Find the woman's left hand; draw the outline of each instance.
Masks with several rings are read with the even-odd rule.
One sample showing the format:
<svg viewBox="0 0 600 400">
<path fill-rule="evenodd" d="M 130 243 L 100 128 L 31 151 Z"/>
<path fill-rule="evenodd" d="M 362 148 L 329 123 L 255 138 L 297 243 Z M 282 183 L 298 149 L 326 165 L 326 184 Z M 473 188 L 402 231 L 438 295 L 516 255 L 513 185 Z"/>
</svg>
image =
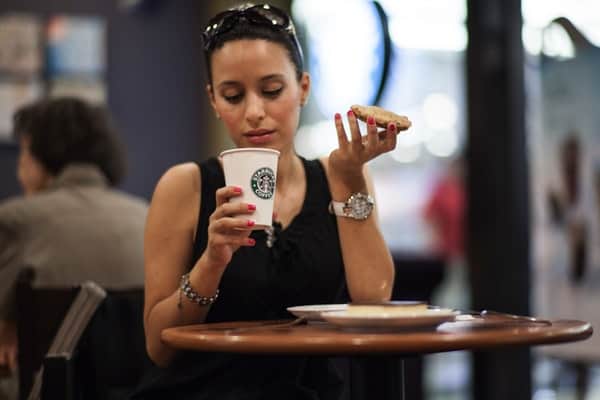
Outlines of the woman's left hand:
<svg viewBox="0 0 600 400">
<path fill-rule="evenodd" d="M 396 147 L 397 126 L 393 123 L 390 123 L 385 131 L 378 132 L 375 122 L 372 116 L 369 117 L 367 123 L 367 135 L 363 137 L 360 131 L 356 117 L 351 110 L 347 112 L 348 118 L 348 122 L 352 138 L 348 140 L 340 113 L 335 115 L 335 124 L 337 132 L 338 142 L 339 147 L 331 152 L 329 158 L 329 165 L 331 172 L 338 176 L 345 178 L 351 178 L 362 174 L 363 165 L 381 154 L 391 151 Z"/>
</svg>

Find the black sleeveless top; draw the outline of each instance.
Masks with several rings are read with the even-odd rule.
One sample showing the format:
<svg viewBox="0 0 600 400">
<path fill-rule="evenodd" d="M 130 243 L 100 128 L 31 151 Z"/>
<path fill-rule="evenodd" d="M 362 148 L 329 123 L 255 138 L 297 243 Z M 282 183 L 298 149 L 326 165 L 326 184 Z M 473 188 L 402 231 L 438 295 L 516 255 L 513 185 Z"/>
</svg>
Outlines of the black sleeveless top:
<svg viewBox="0 0 600 400">
<path fill-rule="evenodd" d="M 324 169 L 319 161 L 302 159 L 307 181 L 305 198 L 300 212 L 284 230 L 275 222 L 272 247 L 267 246 L 267 234 L 263 231 L 255 231 L 250 235 L 257 241 L 254 247 L 241 247 L 235 253 L 223 276 L 219 286 L 220 294 L 218 300 L 212 305 L 206 318 L 207 322 L 292 318 L 286 307 L 312 304 L 345 303 L 348 299 L 336 220 L 327 210 L 331 197 Z M 145 399 L 161 398 L 165 396 L 180 399 L 261 399 L 265 398 L 336 399 L 342 389 L 339 377 L 326 359 L 318 358 L 271 356 L 245 356 L 232 354 L 184 352 L 165 369 L 157 368 L 145 379 L 134 398 Z M 217 159 L 213 158 L 200 164 L 202 183 L 201 204 L 191 268 L 206 248 L 209 217 L 216 207 L 215 191 L 225 185 L 223 171 Z"/>
</svg>

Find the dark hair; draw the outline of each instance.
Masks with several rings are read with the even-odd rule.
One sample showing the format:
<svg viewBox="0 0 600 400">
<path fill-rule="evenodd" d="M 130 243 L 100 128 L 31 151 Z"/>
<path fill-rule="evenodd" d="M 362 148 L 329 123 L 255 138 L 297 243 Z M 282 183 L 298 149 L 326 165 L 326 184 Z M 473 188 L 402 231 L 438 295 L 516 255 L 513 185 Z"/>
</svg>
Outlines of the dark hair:
<svg viewBox="0 0 600 400">
<path fill-rule="evenodd" d="M 303 71 L 303 56 L 301 47 L 297 38 L 294 25 L 290 16 L 284 11 L 276 7 L 269 5 L 260 5 L 267 7 L 272 11 L 282 15 L 288 25 L 287 27 L 257 23 L 250 18 L 244 16 L 244 12 L 250 9 L 259 7 L 251 3 L 246 3 L 218 14 L 210 20 L 203 32 L 205 62 L 210 83 L 212 83 L 212 72 L 210 64 L 210 60 L 213 52 L 223 47 L 225 43 L 232 41 L 243 39 L 262 39 L 282 45 L 286 50 L 295 68 L 296 78 L 300 81 Z M 228 26 L 226 30 L 222 32 L 212 33 L 209 42 L 207 33 L 213 25 L 222 23 L 224 18 L 235 18 L 235 23 Z"/>
<path fill-rule="evenodd" d="M 111 185 L 117 185 L 125 174 L 125 157 L 123 149 L 106 109 L 99 106 L 93 106 L 78 98 L 64 97 L 60 98 L 41 100 L 22 107 L 13 114 L 13 133 L 16 138 L 25 137 L 30 138 L 30 150 L 33 156 L 53 175 L 58 175 L 64 167 L 72 163 L 86 163 L 96 165 L 105 175 Z"/>
</svg>

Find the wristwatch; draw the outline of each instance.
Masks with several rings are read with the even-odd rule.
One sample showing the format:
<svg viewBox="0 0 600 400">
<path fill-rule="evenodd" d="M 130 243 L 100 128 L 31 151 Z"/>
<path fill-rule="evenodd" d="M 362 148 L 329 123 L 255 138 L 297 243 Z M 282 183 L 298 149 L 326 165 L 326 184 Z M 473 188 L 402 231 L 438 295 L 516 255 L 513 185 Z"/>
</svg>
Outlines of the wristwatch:
<svg viewBox="0 0 600 400">
<path fill-rule="evenodd" d="M 338 216 L 348 217 L 359 220 L 364 220 L 368 218 L 372 211 L 374 206 L 374 201 L 373 197 L 365 193 L 355 193 L 350 196 L 346 202 L 331 201 L 329 205 L 329 212 Z"/>
</svg>

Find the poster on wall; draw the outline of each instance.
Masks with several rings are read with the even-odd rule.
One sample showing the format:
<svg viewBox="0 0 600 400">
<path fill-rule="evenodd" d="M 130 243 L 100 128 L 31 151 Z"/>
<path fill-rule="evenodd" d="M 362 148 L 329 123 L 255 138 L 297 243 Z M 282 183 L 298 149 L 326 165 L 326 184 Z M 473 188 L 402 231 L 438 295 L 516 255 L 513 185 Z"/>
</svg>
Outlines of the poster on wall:
<svg viewBox="0 0 600 400">
<path fill-rule="evenodd" d="M 38 19 L 34 16 L 26 14 L 5 14 L 0 16 L 0 75 L 5 76 L 10 75 L 16 78 L 22 78 L 33 77 L 39 74 L 42 66 L 42 60 L 40 40 L 40 25 Z"/>
<path fill-rule="evenodd" d="M 43 91 L 43 86 L 40 78 L 43 64 L 41 37 L 41 24 L 35 16 L 27 14 L 9 13 L 0 15 L 0 143 L 12 143 L 11 133 L 12 117 L 13 112 L 22 105 L 39 97 Z"/>
<path fill-rule="evenodd" d="M 551 318 L 579 319 L 591 322 L 595 326 L 600 326 L 600 235 L 600 116 L 599 107 L 600 101 L 600 49 L 590 46 L 577 51 L 576 57 L 567 59 L 544 58 L 541 64 L 541 100 L 539 142 L 534 148 L 534 194 L 537 207 L 534 227 L 536 247 L 534 277 L 536 314 Z M 588 340 L 568 345 L 552 346 L 543 349 L 544 354 L 575 361 L 600 361 L 600 335 L 595 335 Z"/>
<path fill-rule="evenodd" d="M 12 143 L 12 115 L 20 106 L 46 96 L 78 96 L 97 103 L 104 103 L 106 99 L 106 24 L 104 18 L 89 16 L 54 15 L 46 20 L 32 14 L 9 13 L 0 15 L 0 143 Z"/>
<path fill-rule="evenodd" d="M 104 19 L 97 17 L 57 15 L 50 18 L 47 25 L 46 38 L 46 71 L 48 79 L 49 96 L 71 95 L 82 97 L 90 101 L 102 103 L 106 101 L 105 75 L 106 71 L 106 25 Z"/>
</svg>

